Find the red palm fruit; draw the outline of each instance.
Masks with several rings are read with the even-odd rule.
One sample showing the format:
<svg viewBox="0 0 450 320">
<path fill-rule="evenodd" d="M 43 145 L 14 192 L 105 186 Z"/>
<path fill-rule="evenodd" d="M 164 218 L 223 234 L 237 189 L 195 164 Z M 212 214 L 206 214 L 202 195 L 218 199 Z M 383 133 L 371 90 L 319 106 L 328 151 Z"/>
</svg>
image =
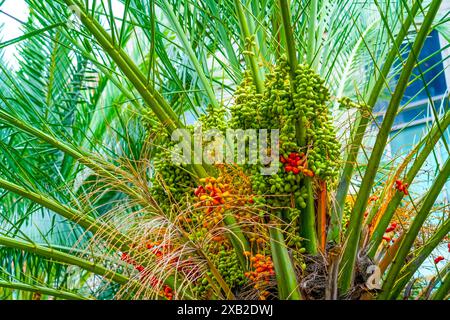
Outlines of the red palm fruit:
<svg viewBox="0 0 450 320">
<path fill-rule="evenodd" d="M 150 284 L 153 288 L 154 287 L 158 285 L 160 281 L 154 276 L 150 276 Z"/>
<path fill-rule="evenodd" d="M 134 262 L 127 253 L 123 252 L 125 253 L 122 253 L 121 258 L 121 260 L 129 264 L 133 264 Z"/>
<path fill-rule="evenodd" d="M 382 236 L 383 240 L 386 240 L 384 241 L 390 242 L 391 240 L 391 238 L 387 236 L 383 236 L 383 238 Z"/>
<path fill-rule="evenodd" d="M 143 266 L 139 265 L 134 268 L 140 272 L 143 272 L 145 270 Z"/>
<path fill-rule="evenodd" d="M 395 230 L 395 227 L 391 227 L 393 226 L 389 227 L 385 230 L 385 233 L 387 233 L 391 232 Z"/>
<path fill-rule="evenodd" d="M 293 170 L 292 166 L 289 165 L 285 167 L 285 171 L 288 172 L 292 171 Z"/>
<path fill-rule="evenodd" d="M 292 171 L 296 176 L 298 174 L 300 170 L 296 167 L 295 166 L 292 170 Z"/>
<path fill-rule="evenodd" d="M 289 154 L 289 158 L 294 159 L 296 159 L 294 158 L 298 155 L 296 153 L 292 152 Z"/>
<path fill-rule="evenodd" d="M 403 193 L 406 195 L 410 194 L 409 193 L 407 188 L 408 186 L 408 184 L 404 184 L 406 185 L 403 185 Z"/>
<path fill-rule="evenodd" d="M 443 256 L 439 256 L 434 259 L 434 263 L 436 264 L 445 259 L 444 258 Z"/>
<path fill-rule="evenodd" d="M 284 164 L 285 162 L 286 164 L 286 159 L 282 156 L 280 156 L 280 162 Z"/>
</svg>

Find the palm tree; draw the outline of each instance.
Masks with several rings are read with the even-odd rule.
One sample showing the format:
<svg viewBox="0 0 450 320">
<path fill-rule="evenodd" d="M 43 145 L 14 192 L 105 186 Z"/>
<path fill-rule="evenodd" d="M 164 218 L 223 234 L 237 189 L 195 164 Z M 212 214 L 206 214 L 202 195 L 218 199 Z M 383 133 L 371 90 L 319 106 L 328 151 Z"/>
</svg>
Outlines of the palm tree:
<svg viewBox="0 0 450 320">
<path fill-rule="evenodd" d="M 449 265 L 435 263 L 431 279 L 418 279 L 418 272 L 441 250 L 450 230 L 449 214 L 442 193 L 450 174 L 450 159 L 438 165 L 430 175 L 428 189 L 417 193 L 408 191 L 441 140 L 448 155 L 445 133 L 450 124 L 448 97 L 436 103 L 423 77 L 431 68 L 418 57 L 430 32 L 437 31 L 448 37 L 448 15 L 439 11 L 441 1 L 27 1 L 29 18 L 22 22 L 23 36 L 1 43 L 1 48 L 12 45 L 18 46 L 18 64 L 0 63 L 0 296 L 11 299 L 445 299 L 449 292 Z M 282 163 L 276 177 L 262 177 L 249 165 L 169 164 L 169 138 L 178 129 L 193 130 L 193 122 L 224 131 L 227 128 L 281 128 L 282 151 L 290 151 L 305 171 L 296 175 Z M 408 85 L 422 81 L 435 119 L 408 154 L 388 160 L 384 156 L 396 115 L 409 104 L 402 100 Z M 380 121 L 373 108 L 382 100 L 388 105 Z M 373 138 L 368 128 L 371 123 L 379 125 Z M 215 203 L 219 190 L 222 203 Z"/>
</svg>

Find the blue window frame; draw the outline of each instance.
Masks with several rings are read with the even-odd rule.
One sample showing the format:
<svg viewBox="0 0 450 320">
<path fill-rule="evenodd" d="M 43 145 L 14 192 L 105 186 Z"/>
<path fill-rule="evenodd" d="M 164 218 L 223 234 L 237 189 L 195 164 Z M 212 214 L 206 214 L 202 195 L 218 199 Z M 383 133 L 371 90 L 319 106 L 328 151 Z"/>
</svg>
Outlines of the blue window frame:
<svg viewBox="0 0 450 320">
<path fill-rule="evenodd" d="M 432 98 L 437 112 L 444 111 L 439 108 L 448 108 L 448 100 L 442 101 L 443 96 L 447 90 L 447 86 L 442 58 L 438 31 L 433 30 L 427 38 L 423 48 L 419 54 L 418 61 L 422 61 L 421 65 L 414 68 L 410 80 L 411 84 L 407 88 L 401 102 L 402 105 L 406 105 L 399 113 L 396 118 L 393 127 L 394 132 L 403 127 L 414 125 L 420 125 L 431 120 L 432 113 L 429 107 L 429 95 Z M 381 124 L 383 114 L 388 105 L 387 101 L 380 101 L 374 109 L 376 113 L 376 120 L 378 124 Z M 406 60 L 411 46 L 410 42 L 402 45 L 402 60 Z M 399 77 L 399 73 L 397 73 L 392 80 L 391 89 L 393 91 L 397 82 Z M 401 61 L 397 61 L 394 65 L 394 69 L 400 69 L 400 65 Z M 424 89 L 424 83 L 427 83 L 427 90 Z"/>
<path fill-rule="evenodd" d="M 427 86 L 430 96 L 436 96 L 443 95 L 447 88 L 440 49 L 439 35 L 437 31 L 433 30 L 427 38 L 425 42 L 424 46 L 419 55 L 418 61 L 423 61 L 419 67 L 414 68 L 410 80 L 411 81 L 417 77 L 417 80 L 412 83 L 408 86 L 402 99 L 402 103 L 406 103 L 412 98 L 412 102 L 428 99 L 427 91 L 423 90 L 425 83 L 429 84 Z M 406 44 L 403 46 L 408 48 L 404 51 L 402 57 L 406 60 L 411 44 Z M 397 82 L 399 75 L 397 75 L 395 81 Z"/>
</svg>

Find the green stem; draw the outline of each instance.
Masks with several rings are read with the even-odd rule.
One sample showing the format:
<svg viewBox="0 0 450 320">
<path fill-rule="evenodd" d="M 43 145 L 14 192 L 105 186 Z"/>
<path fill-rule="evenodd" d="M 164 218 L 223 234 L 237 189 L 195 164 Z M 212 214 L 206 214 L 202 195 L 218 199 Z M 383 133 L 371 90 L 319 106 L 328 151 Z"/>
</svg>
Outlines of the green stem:
<svg viewBox="0 0 450 320">
<path fill-rule="evenodd" d="M 298 286 L 295 271 L 286 246 L 282 232 L 278 227 L 273 225 L 269 226 L 270 242 L 272 254 L 275 270 L 278 288 L 279 298 L 282 300 L 301 300 L 301 295 Z"/>
<path fill-rule="evenodd" d="M 307 200 L 306 207 L 304 211 L 302 211 L 301 224 L 301 237 L 305 239 L 304 246 L 307 252 L 313 255 L 317 254 L 318 250 L 318 246 L 316 226 L 315 219 L 314 196 L 312 185 L 312 179 L 308 177 L 305 177 L 305 185 L 307 189 L 308 195 Z"/>
<path fill-rule="evenodd" d="M 298 65 L 297 52 L 295 45 L 295 40 L 292 27 L 291 20 L 291 14 L 290 9 L 289 0 L 278 0 L 281 12 L 281 16 L 283 24 L 283 30 L 285 35 L 286 41 L 286 49 L 288 56 L 288 61 L 291 71 L 290 76 L 291 74 L 291 79 L 295 79 L 295 69 Z"/>
<path fill-rule="evenodd" d="M 430 29 L 435 16 L 438 10 L 442 0 L 434 0 L 431 5 L 412 47 L 401 73 L 396 87 L 387 109 L 365 172 L 351 216 L 346 242 L 341 261 L 341 271 L 339 281 L 339 286 L 342 294 L 346 292 L 352 287 L 354 266 L 363 223 L 364 214 L 380 161 L 399 106 L 413 69 L 416 64 L 418 56 L 422 48 Z"/>
<path fill-rule="evenodd" d="M 345 164 L 340 178 L 338 188 L 336 194 L 336 199 L 332 210 L 330 226 L 328 237 L 329 240 L 338 243 L 340 240 L 339 236 L 341 228 L 342 218 L 346 197 L 348 193 L 351 179 L 356 163 L 359 150 L 368 124 L 370 119 L 362 115 L 356 121 L 348 154 L 345 160 Z M 419 9 L 421 1 L 416 1 L 411 9 L 411 11 L 406 18 L 387 56 L 377 80 L 372 89 L 367 104 L 371 109 L 375 105 L 386 81 L 392 65 L 397 57 L 398 52 Z"/>
<path fill-rule="evenodd" d="M 259 69 L 257 57 L 258 49 L 255 43 L 252 43 L 250 48 L 245 48 L 246 51 L 250 51 L 250 53 L 245 55 L 247 63 L 250 66 L 257 92 L 261 94 L 264 90 L 264 83 Z M 247 16 L 242 5 L 241 0 L 234 0 L 235 8 L 238 18 L 241 31 L 243 38 L 243 42 L 249 41 L 254 34 L 250 28 Z"/>
<path fill-rule="evenodd" d="M 404 180 L 404 183 L 411 184 L 422 166 L 426 160 L 436 144 L 443 135 L 444 132 L 450 124 L 450 110 L 446 112 L 439 124 L 438 119 L 436 124 L 425 137 L 421 140 L 416 148 L 417 151 L 423 144 L 425 146 L 416 158 L 408 172 Z M 395 194 L 389 202 L 383 215 L 373 231 L 370 242 L 370 247 L 368 253 L 369 257 L 374 258 L 383 236 L 396 210 L 403 199 L 404 193 L 397 190 Z"/>
<path fill-rule="evenodd" d="M 448 158 L 444 166 L 434 182 L 431 188 L 428 192 L 419 211 L 410 226 L 402 241 L 395 257 L 391 265 L 382 287 L 383 292 L 379 295 L 379 299 L 385 299 L 389 298 L 391 294 L 391 290 L 396 282 L 398 281 L 398 276 L 405 262 L 406 257 L 407 257 L 422 226 L 429 214 L 437 198 L 450 175 L 450 158 Z"/>
<path fill-rule="evenodd" d="M 22 283 L 12 282 L 0 281 L 0 288 L 6 288 L 14 290 L 26 291 L 29 292 L 38 293 L 66 300 L 90 300 L 90 299 L 64 290 L 51 288 L 37 285 L 33 285 Z"/>
<path fill-rule="evenodd" d="M 247 268 L 247 261 L 243 251 L 250 251 L 250 246 L 246 238 L 237 224 L 236 220 L 232 214 L 228 212 L 224 213 L 224 223 L 228 229 L 228 235 L 231 242 L 232 243 L 242 267 L 245 271 Z"/>
<path fill-rule="evenodd" d="M 318 1 L 316 0 L 310 0 L 310 13 L 309 17 L 308 36 L 307 58 L 307 60 L 308 64 L 312 66 L 313 64 L 314 57 L 315 53 L 316 39 L 315 40 L 317 30 L 315 30 L 316 21 L 317 17 L 317 11 Z"/>
</svg>

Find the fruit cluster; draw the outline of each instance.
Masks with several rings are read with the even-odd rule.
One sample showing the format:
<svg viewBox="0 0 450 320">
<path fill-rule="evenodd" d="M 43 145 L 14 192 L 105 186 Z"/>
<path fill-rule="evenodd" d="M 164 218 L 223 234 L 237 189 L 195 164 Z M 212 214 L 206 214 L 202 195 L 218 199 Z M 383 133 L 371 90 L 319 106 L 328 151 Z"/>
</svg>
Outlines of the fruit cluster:
<svg viewBox="0 0 450 320">
<path fill-rule="evenodd" d="M 214 108 L 212 105 L 208 105 L 206 109 L 204 114 L 199 117 L 199 121 L 202 126 L 202 130 L 206 130 L 213 129 L 218 130 L 222 133 L 225 133 L 227 128 L 226 115 L 226 109 L 223 107 Z"/>
<path fill-rule="evenodd" d="M 259 128 L 259 124 L 261 120 L 261 116 L 259 112 L 259 107 L 262 95 L 256 93 L 256 89 L 250 72 L 246 71 L 244 74 L 243 80 L 236 90 L 234 95 L 235 103 L 230 109 L 231 116 L 230 125 L 231 129 L 254 129 Z"/>
<path fill-rule="evenodd" d="M 210 178 L 205 178 L 200 180 L 200 182 L 205 184 L 205 186 L 201 185 L 196 188 L 194 192 L 196 202 L 194 205 L 195 208 L 200 208 L 203 214 L 199 213 L 192 216 L 192 221 L 197 224 L 206 229 L 200 234 L 198 234 L 201 238 L 213 227 L 218 225 L 222 221 L 225 208 L 225 204 L 229 203 L 232 199 L 230 192 L 227 190 L 230 186 L 222 184 L 220 178 L 216 179 L 212 177 Z"/>
<path fill-rule="evenodd" d="M 205 115 L 198 120 L 205 129 L 217 129 L 224 133 L 227 128 L 240 129 L 280 129 L 280 135 L 278 143 L 280 154 L 277 173 L 273 175 L 262 175 L 260 169 L 266 165 L 261 163 L 238 166 L 246 176 L 249 184 L 222 177 L 220 165 L 216 164 L 214 169 L 220 178 L 202 178 L 199 186 L 183 166 L 177 166 L 167 161 L 170 156 L 165 150 L 157 155 L 155 163 L 156 175 L 152 182 L 152 192 L 156 200 L 166 212 L 176 205 L 187 205 L 193 201 L 196 210 L 184 210 L 180 218 L 180 223 L 192 241 L 200 243 L 209 260 L 213 263 L 229 286 L 236 290 L 249 280 L 255 283 L 255 287 L 262 292 L 261 296 L 264 300 L 269 293 L 261 288 L 261 284 L 265 285 L 274 274 L 274 269 L 267 246 L 267 237 L 258 225 L 267 218 L 268 212 L 280 207 L 280 216 L 286 223 L 286 243 L 295 252 L 294 261 L 304 269 L 302 239 L 299 235 L 301 210 L 307 207 L 308 192 L 304 182 L 310 179 L 314 183 L 320 181 L 335 182 L 340 149 L 329 113 L 330 95 L 322 79 L 307 65 L 295 65 L 295 80 L 291 82 L 290 67 L 283 57 L 265 77 L 264 92 L 258 93 L 250 72 L 245 73 L 242 83 L 237 87 L 234 97 L 234 104 L 230 109 L 231 118 L 227 119 L 224 107 L 207 106 Z M 247 252 L 251 270 L 244 274 L 230 240 L 214 230 L 221 226 L 225 213 L 233 215 L 246 233 L 250 234 L 251 250 L 259 253 L 254 256 Z M 205 297 L 211 290 L 213 275 L 206 272 L 205 276 L 195 279 L 195 293 Z M 157 256 L 163 256 L 165 249 L 153 243 L 150 249 Z M 169 149 L 171 142 L 166 142 L 163 149 Z M 269 156 L 271 149 L 264 150 Z M 246 147 L 247 154 L 251 151 Z"/>
<path fill-rule="evenodd" d="M 407 195 L 409 194 L 408 189 L 408 183 L 404 183 L 400 180 L 396 180 L 395 183 L 395 189 L 400 190 L 398 191 L 405 193 L 403 194 Z"/>
<path fill-rule="evenodd" d="M 178 207 L 184 203 L 187 195 L 189 195 L 195 186 L 195 182 L 186 165 L 182 164 L 176 164 L 171 161 L 173 155 L 171 151 L 170 151 L 174 144 L 173 142 L 169 142 L 167 137 L 162 137 L 159 142 L 161 147 L 154 156 L 155 161 L 154 162 L 155 173 L 151 181 L 151 193 L 154 198 L 160 207 L 165 212 L 170 212 L 174 206 Z"/>
<path fill-rule="evenodd" d="M 255 202 L 275 207 L 290 207 L 293 199 L 300 208 L 305 208 L 306 206 L 307 192 L 305 186 L 301 186 L 302 175 L 296 175 L 292 172 L 287 173 L 285 171 L 271 176 L 264 176 L 256 174 L 252 175 L 253 191 L 260 196 L 255 199 Z"/>
<path fill-rule="evenodd" d="M 212 260 L 217 267 L 219 272 L 227 284 L 231 287 L 236 287 L 241 286 L 245 284 L 245 280 L 243 271 L 240 265 L 237 254 L 232 250 L 225 250 L 228 249 L 224 246 L 222 246 L 219 252 L 214 256 Z"/>
<path fill-rule="evenodd" d="M 156 241 L 154 242 L 147 242 L 145 246 L 146 248 L 152 252 L 155 256 L 159 258 L 161 257 L 168 252 L 169 248 L 169 245 L 167 244 L 163 245 L 162 246 L 161 241 Z"/>
<path fill-rule="evenodd" d="M 352 101 L 349 97 L 342 97 L 338 99 L 339 107 L 341 109 L 347 110 L 350 109 L 357 109 L 363 117 L 370 117 L 371 114 L 369 106 L 364 102 L 356 102 Z"/>
<path fill-rule="evenodd" d="M 222 278 L 231 289 L 236 289 L 241 287 L 245 284 L 247 280 L 244 276 L 244 273 L 239 262 L 237 255 L 227 240 L 221 243 L 209 243 L 207 246 L 205 251 L 209 260 L 217 269 Z M 210 290 L 213 287 L 209 280 L 214 279 L 212 272 L 208 271 L 201 277 L 198 277 L 193 288 L 194 293 L 201 297 L 207 298 Z"/>
<path fill-rule="evenodd" d="M 288 208 L 287 210 L 290 223 L 288 229 L 288 233 L 286 239 L 287 244 L 291 247 L 295 248 L 295 252 L 301 254 L 305 252 L 305 249 L 301 247 L 301 243 L 302 239 L 299 235 L 300 229 L 299 224 L 301 212 L 300 209 L 296 208 Z"/>
<path fill-rule="evenodd" d="M 257 254 L 253 256 L 250 252 L 247 251 L 243 253 L 249 258 L 250 262 L 250 267 L 251 271 L 245 272 L 244 276 L 254 283 L 254 289 L 262 289 L 263 285 L 267 285 L 272 277 L 275 275 L 274 266 L 270 256 L 266 256 L 261 254 Z M 265 299 L 269 294 L 269 292 L 263 289 L 261 293 L 260 299 Z"/>
<path fill-rule="evenodd" d="M 232 246 L 228 238 L 222 234 L 213 232 L 219 227 L 222 222 L 223 216 L 226 210 L 230 214 L 234 214 L 238 221 L 243 214 L 241 208 L 254 202 L 253 197 L 247 189 L 245 182 L 235 183 L 234 176 L 224 168 L 219 167 L 217 169 L 220 173 L 218 178 L 211 177 L 203 178 L 199 180 L 201 184 L 195 188 L 194 193 L 195 207 L 199 209 L 192 212 L 189 217 L 192 226 L 198 225 L 190 233 L 189 237 L 193 240 L 199 240 L 203 243 L 208 259 L 215 265 L 221 276 L 230 288 L 238 288 L 245 284 L 246 280 L 237 255 Z M 207 272 L 205 277 L 198 279 L 194 292 L 200 296 L 206 297 L 212 286 L 207 277 L 213 278 L 213 276 Z M 206 239 L 210 239 L 213 241 L 202 241 Z M 211 237 L 207 238 L 208 233 Z"/>
<path fill-rule="evenodd" d="M 229 191 L 229 185 L 226 184 L 224 185 L 221 178 L 208 177 L 200 179 L 200 182 L 205 184 L 206 186 L 200 185 L 195 189 L 194 194 L 200 201 L 195 206 L 203 206 L 207 207 L 207 212 L 209 213 L 214 210 L 217 206 L 222 205 L 226 203 L 231 200 L 231 195 Z"/>
<path fill-rule="evenodd" d="M 291 172 L 295 175 L 302 173 L 306 176 L 310 177 L 314 177 L 314 173 L 310 170 L 308 168 L 307 160 L 306 156 L 302 151 L 301 153 L 291 152 L 287 158 L 283 156 L 284 155 L 280 156 L 280 162 L 284 164 L 284 168 L 287 173 Z"/>
<path fill-rule="evenodd" d="M 228 183 L 223 183 L 223 177 L 219 176 L 218 178 L 210 177 L 200 179 L 200 182 L 205 185 L 200 185 L 195 189 L 194 194 L 198 202 L 193 206 L 198 207 L 204 207 L 206 215 L 214 211 L 221 213 L 225 210 L 234 207 L 243 206 L 247 203 L 252 204 L 254 201 L 252 195 L 245 195 L 235 194 Z"/>
<path fill-rule="evenodd" d="M 173 299 L 173 295 L 174 293 L 172 288 L 171 288 L 167 285 L 163 285 L 162 291 L 164 296 L 169 300 L 172 300 Z"/>
<path fill-rule="evenodd" d="M 356 109 L 359 107 L 357 103 L 354 102 L 348 97 L 345 96 L 338 99 L 339 107 L 341 109 Z"/>
<path fill-rule="evenodd" d="M 304 115 L 303 121 L 306 127 L 306 131 L 307 145 L 311 146 L 308 155 L 308 161 L 310 165 L 310 169 L 322 180 L 335 179 L 338 173 L 337 166 L 340 153 L 340 145 L 337 139 L 332 121 L 329 113 L 327 104 L 330 98 L 328 90 L 324 85 L 324 81 L 307 65 L 299 65 L 296 69 L 296 82 L 295 93 L 293 98 L 295 107 Z"/>
</svg>

